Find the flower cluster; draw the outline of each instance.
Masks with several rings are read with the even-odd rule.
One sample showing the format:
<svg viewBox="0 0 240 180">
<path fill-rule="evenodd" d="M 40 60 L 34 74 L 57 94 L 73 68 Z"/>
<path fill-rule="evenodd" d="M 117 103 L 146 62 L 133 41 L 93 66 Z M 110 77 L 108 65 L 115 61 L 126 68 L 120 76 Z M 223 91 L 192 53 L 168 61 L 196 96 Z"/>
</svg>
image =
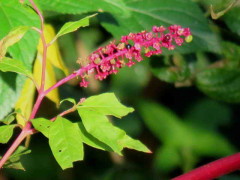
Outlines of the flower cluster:
<svg viewBox="0 0 240 180">
<path fill-rule="evenodd" d="M 179 25 L 173 25 L 167 28 L 163 26 L 158 27 L 154 25 L 151 32 L 143 31 L 139 33 L 131 33 L 126 36 L 122 36 L 121 40 L 117 43 L 114 41 L 109 43 L 107 46 L 99 48 L 90 55 L 87 59 L 88 65 L 83 67 L 84 73 L 81 74 L 82 81 L 80 82 L 80 86 L 87 87 L 88 83 L 85 79 L 88 74 L 95 72 L 95 78 L 100 80 L 104 79 L 111 74 L 116 74 L 120 68 L 126 66 L 130 67 L 136 63 L 142 61 L 144 56 L 148 57 L 162 53 L 162 48 L 166 48 L 169 50 L 175 49 L 175 46 L 181 46 L 184 41 L 189 42 L 193 39 L 189 28 L 183 28 Z"/>
</svg>

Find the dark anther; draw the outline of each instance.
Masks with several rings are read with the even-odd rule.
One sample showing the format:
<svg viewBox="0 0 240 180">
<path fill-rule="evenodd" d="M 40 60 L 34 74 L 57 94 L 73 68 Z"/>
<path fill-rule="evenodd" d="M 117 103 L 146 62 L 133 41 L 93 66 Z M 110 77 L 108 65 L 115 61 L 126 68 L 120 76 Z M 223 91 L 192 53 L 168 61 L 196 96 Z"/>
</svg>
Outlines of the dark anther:
<svg viewBox="0 0 240 180">
<path fill-rule="evenodd" d="M 126 46 L 124 46 L 128 49 L 130 49 L 132 46 L 130 44 L 126 44 Z"/>
</svg>

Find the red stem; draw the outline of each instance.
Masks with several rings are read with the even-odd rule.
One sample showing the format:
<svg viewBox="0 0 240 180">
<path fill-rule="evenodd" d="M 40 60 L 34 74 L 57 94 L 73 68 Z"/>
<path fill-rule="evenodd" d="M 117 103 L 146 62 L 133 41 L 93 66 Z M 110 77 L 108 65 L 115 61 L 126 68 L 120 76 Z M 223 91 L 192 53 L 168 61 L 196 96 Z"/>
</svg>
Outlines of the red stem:
<svg viewBox="0 0 240 180">
<path fill-rule="evenodd" d="M 211 180 L 220 177 L 224 175 L 240 169 L 240 153 L 236 153 L 236 154 L 222 158 L 218 160 L 212 162 L 208 164 L 202 166 L 189 172 L 174 178 L 171 180 Z"/>
<path fill-rule="evenodd" d="M 22 131 L 19 135 L 15 140 L 11 146 L 7 151 L 2 158 L 0 162 L 0 168 L 2 168 L 5 163 L 11 155 L 23 140 L 24 140 L 28 133 L 26 130 L 22 130 Z"/>
</svg>

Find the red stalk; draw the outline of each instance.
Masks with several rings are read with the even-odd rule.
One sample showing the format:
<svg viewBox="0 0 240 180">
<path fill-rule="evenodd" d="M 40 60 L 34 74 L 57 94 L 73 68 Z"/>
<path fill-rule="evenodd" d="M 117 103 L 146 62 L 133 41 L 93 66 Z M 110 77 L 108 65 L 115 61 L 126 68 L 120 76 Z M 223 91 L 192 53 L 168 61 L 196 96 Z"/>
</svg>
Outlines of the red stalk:
<svg viewBox="0 0 240 180">
<path fill-rule="evenodd" d="M 222 158 L 207 164 L 193 170 L 189 172 L 174 178 L 171 180 L 211 180 L 220 177 L 224 175 L 240 169 L 240 153 L 236 153 L 236 154 Z"/>
</svg>

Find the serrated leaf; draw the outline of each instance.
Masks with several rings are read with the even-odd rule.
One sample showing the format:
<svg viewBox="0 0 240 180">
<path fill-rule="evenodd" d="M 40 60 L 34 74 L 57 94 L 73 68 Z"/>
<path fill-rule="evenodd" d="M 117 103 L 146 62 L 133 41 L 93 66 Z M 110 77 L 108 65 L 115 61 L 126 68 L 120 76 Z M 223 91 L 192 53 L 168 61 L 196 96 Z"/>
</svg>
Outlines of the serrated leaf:
<svg viewBox="0 0 240 180">
<path fill-rule="evenodd" d="M 222 100 L 222 101 L 235 103 L 240 102 L 240 71 L 239 69 L 225 68 L 215 68 L 213 69 L 208 69 L 197 74 L 196 81 L 196 86 L 203 92 L 209 96 L 215 99 Z"/>
<path fill-rule="evenodd" d="M 22 125 L 23 126 L 25 125 L 26 121 L 29 118 L 32 111 L 33 104 L 35 96 L 35 90 L 36 90 L 35 86 L 31 80 L 29 79 L 28 78 L 25 82 L 25 83 L 21 92 L 20 96 L 17 101 L 15 105 L 15 110 L 19 110 L 18 109 L 22 112 L 21 113 L 17 113 L 16 117 L 18 124 Z"/>
<path fill-rule="evenodd" d="M 151 151 L 142 143 L 138 140 L 136 140 L 125 134 L 125 135 L 119 142 L 122 146 L 126 148 L 140 151 L 148 153 L 151 153 Z"/>
<path fill-rule="evenodd" d="M 16 126 L 17 125 L 2 125 L 4 126 L 0 126 L 0 143 L 7 143 L 12 136 L 13 135 L 13 131 Z"/>
<path fill-rule="evenodd" d="M 102 142 L 110 147 L 111 147 L 112 150 L 120 155 L 122 154 L 121 151 L 122 151 L 124 147 L 136 149 L 135 150 L 146 152 L 150 152 L 149 151 L 143 144 L 136 140 L 132 139 L 128 136 L 126 134 L 124 131 L 116 127 L 111 124 L 106 116 L 100 111 L 89 108 L 78 108 L 78 110 L 79 114 L 82 119 L 83 124 L 87 131 L 89 133 Z"/>
<path fill-rule="evenodd" d="M 4 58 L 0 60 L 0 71 L 7 72 L 15 72 L 26 76 L 30 78 L 34 78 L 32 76 L 32 74 L 26 66 L 25 68 L 25 65 L 19 60 L 14 59 L 6 57 L 4 57 Z"/>
<path fill-rule="evenodd" d="M 79 125 L 80 133 L 81 133 L 83 142 L 88 145 L 95 148 L 108 151 L 113 151 L 110 147 L 100 141 L 92 135 L 86 131 L 86 130 L 82 122 L 79 122 L 78 125 Z"/>
<path fill-rule="evenodd" d="M 88 16 L 80 20 L 72 22 L 68 22 L 64 24 L 57 34 L 54 38 L 52 42 L 53 42 L 58 38 L 61 36 L 66 35 L 64 34 L 70 33 L 74 31 L 75 31 L 81 27 L 84 27 L 89 26 L 89 19 L 95 16 L 97 14 L 93 14 L 95 15 Z"/>
<path fill-rule="evenodd" d="M 7 51 L 8 48 L 16 43 L 22 39 L 22 38 L 25 34 L 30 28 L 31 27 L 25 26 L 21 26 L 19 27 L 18 27 L 12 30 L 1 40 L 0 41 L 0 59 L 2 59 L 5 55 Z"/>
<path fill-rule="evenodd" d="M 120 118 L 134 111 L 134 109 L 132 108 L 127 107 L 121 104 L 113 93 L 103 93 L 103 94 L 92 96 L 86 99 L 78 108 L 79 109 L 90 109 L 99 112 L 104 115 L 111 115 Z"/>
<path fill-rule="evenodd" d="M 83 160 L 84 153 L 83 152 L 83 146 L 81 136 L 78 125 L 75 123 L 73 123 L 66 119 L 62 117 L 58 117 L 53 123 L 50 129 L 49 138 L 49 144 L 53 154 L 55 158 L 63 170 L 64 169 L 72 167 L 73 167 L 73 162 L 81 160 Z"/>
<path fill-rule="evenodd" d="M 48 138 L 49 136 L 50 129 L 53 123 L 53 122 L 50 121 L 50 120 L 43 118 L 35 118 L 37 119 L 32 119 L 31 121 L 35 129 L 39 131 L 45 136 Z"/>
</svg>

